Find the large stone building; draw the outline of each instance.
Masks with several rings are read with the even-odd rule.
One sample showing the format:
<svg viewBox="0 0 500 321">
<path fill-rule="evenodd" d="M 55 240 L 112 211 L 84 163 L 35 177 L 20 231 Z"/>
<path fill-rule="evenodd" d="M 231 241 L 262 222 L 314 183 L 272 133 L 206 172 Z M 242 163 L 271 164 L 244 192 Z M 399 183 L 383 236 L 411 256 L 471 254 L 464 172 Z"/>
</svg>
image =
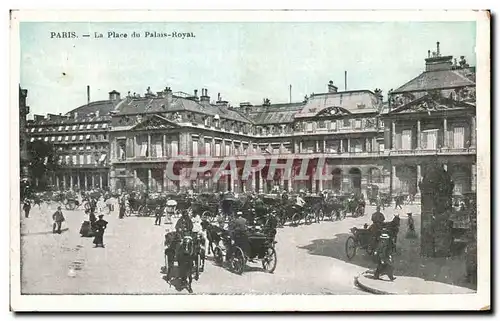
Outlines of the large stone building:
<svg viewBox="0 0 500 321">
<path fill-rule="evenodd" d="M 325 189 L 344 191 L 365 190 L 366 184 L 375 183 L 388 186 L 390 180 L 383 173 L 389 171 L 382 156 L 384 148 L 383 133 L 378 117 L 382 104 L 382 94 L 364 90 L 338 92 L 333 84 L 329 83 L 327 92 L 306 97 L 302 103 L 273 104 L 267 99 L 258 107 L 243 102 L 239 107 L 231 107 L 219 97 L 214 103 L 210 102 L 207 89 L 202 89 L 202 94 L 198 97 L 196 89 L 193 95 L 174 93 L 168 88 L 154 95 L 149 91 L 144 97 L 129 96 L 112 111 L 112 124 L 110 132 L 111 189 L 142 189 L 150 191 L 162 191 L 192 188 L 197 191 L 210 190 L 232 190 L 239 192 L 250 190 L 268 192 L 276 186 L 289 190 L 305 189 L 314 192 Z M 312 178 L 308 181 L 295 180 L 279 173 L 267 180 L 270 160 L 276 158 L 278 163 L 307 159 L 311 165 L 320 159 L 326 158 L 325 172 L 333 174 L 333 179 L 326 181 Z M 234 158 L 237 167 L 235 175 L 228 175 L 214 184 L 213 180 L 216 170 L 210 170 L 193 180 L 185 179 L 178 182 L 169 178 L 167 167 L 172 158 L 180 155 L 187 156 L 176 162 L 175 170 L 183 177 L 191 177 L 190 169 L 197 158 L 206 156 L 216 160 L 213 168 L 218 169 L 224 158 Z M 268 164 L 245 181 L 241 180 L 245 160 L 254 155 L 259 155 L 267 160 Z M 294 175 L 299 171 L 300 163 L 294 163 Z"/>
<path fill-rule="evenodd" d="M 22 89 L 19 85 L 19 135 L 20 157 L 20 179 L 27 179 L 29 176 L 28 170 L 29 162 L 27 146 L 29 138 L 26 128 L 27 122 L 27 116 L 29 113 L 29 106 L 27 106 L 27 96 L 28 92 L 26 89 Z"/>
<path fill-rule="evenodd" d="M 442 164 L 451 176 L 454 183 L 455 193 L 460 194 L 475 190 L 476 182 L 476 109 L 475 86 L 475 68 L 468 65 L 463 55 L 458 61 L 451 56 L 441 56 L 439 41 L 435 52 L 428 52 L 428 56 L 425 60 L 425 71 L 389 94 L 389 108 L 381 115 L 386 125 L 386 138 L 388 149 L 388 155 L 391 166 L 391 188 L 395 192 L 420 194 L 418 184 L 421 180 L 427 164 L 434 161 Z"/>
<path fill-rule="evenodd" d="M 380 89 L 339 91 L 331 81 L 327 84 L 325 92 L 304 97 L 302 102 L 273 104 L 266 98 L 258 107 L 245 102 L 233 108 L 220 95 L 212 102 L 206 88 L 192 93 L 174 92 L 168 87 L 154 94 L 149 87 L 143 96 L 127 94 L 123 99 L 117 91 L 110 92 L 109 100 L 89 103 L 62 116 L 37 117 L 29 125 L 31 139 L 43 139 L 55 144 L 63 167 L 53 178 L 54 184 L 62 188 L 100 186 L 118 190 L 176 191 L 182 189 L 193 189 L 198 192 L 232 190 L 238 192 L 249 191 L 268 192 L 277 187 L 288 190 L 307 190 L 314 192 L 327 189 L 343 192 L 359 191 L 366 193 L 368 185 L 377 185 L 382 192 L 418 194 L 418 183 L 427 163 L 437 161 L 444 164 L 453 177 L 457 194 L 468 191 L 475 187 L 475 70 L 466 63 L 464 57 L 453 63 L 453 56 L 441 56 L 439 49 L 425 60 L 425 72 L 389 93 L 388 102 L 384 102 Z M 299 180 L 297 175 L 304 160 L 309 161 L 308 173 L 314 175 L 315 164 L 325 159 L 323 173 L 333 175 L 330 179 L 322 180 L 310 175 L 308 180 Z M 266 159 L 266 166 L 250 173 L 243 173 L 245 160 L 256 155 Z M 283 169 L 268 178 L 269 165 L 273 161 L 278 163 L 293 162 L 292 177 L 283 175 Z M 234 161 L 237 169 L 231 174 L 214 181 L 215 170 L 228 159 Z M 192 174 L 190 170 L 194 164 L 212 159 L 215 163 L 203 173 Z M 169 172 L 182 176 L 180 181 L 169 176 Z"/>
<path fill-rule="evenodd" d="M 46 116 L 34 115 L 34 119 L 28 122 L 28 132 L 31 141 L 40 140 L 53 144 L 58 157 L 59 169 L 48 178 L 48 183 L 59 189 L 89 189 L 97 187 L 107 187 L 109 183 L 109 161 L 108 157 L 109 145 L 109 133 L 110 113 L 120 101 L 119 94 L 113 91 L 109 95 L 109 100 L 90 102 L 71 111 L 64 115 L 49 114 Z"/>
</svg>

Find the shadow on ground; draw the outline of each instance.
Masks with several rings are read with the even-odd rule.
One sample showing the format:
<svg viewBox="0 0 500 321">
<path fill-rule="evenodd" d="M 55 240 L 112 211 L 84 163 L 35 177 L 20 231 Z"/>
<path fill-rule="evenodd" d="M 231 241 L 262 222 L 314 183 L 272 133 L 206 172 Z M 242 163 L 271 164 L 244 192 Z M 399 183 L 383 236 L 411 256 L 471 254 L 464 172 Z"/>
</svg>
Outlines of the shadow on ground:
<svg viewBox="0 0 500 321">
<path fill-rule="evenodd" d="M 51 230 L 49 231 L 45 231 L 29 233 L 21 233 L 21 236 L 31 236 L 40 235 L 57 234 L 61 234 L 69 230 L 69 228 L 62 228 L 61 231 L 61 233 L 55 233 Z"/>
<path fill-rule="evenodd" d="M 405 217 L 401 217 L 401 226 L 399 231 L 397 244 L 398 250 L 394 258 L 395 276 L 400 276 L 417 277 L 429 281 L 434 281 L 476 290 L 476 285 L 467 281 L 465 275 L 465 258 L 460 256 L 445 258 L 429 258 L 420 256 L 420 216 L 414 217 L 417 230 L 417 238 L 413 239 L 406 239 L 407 222 Z M 373 258 L 367 254 L 364 250 L 359 249 L 354 257 L 350 261 L 347 257 L 345 247 L 346 241 L 351 234 L 342 233 L 336 235 L 331 239 L 319 239 L 313 240 L 310 244 L 298 248 L 307 250 L 309 254 L 329 257 L 333 258 L 369 269 L 373 269 L 377 266 Z"/>
</svg>

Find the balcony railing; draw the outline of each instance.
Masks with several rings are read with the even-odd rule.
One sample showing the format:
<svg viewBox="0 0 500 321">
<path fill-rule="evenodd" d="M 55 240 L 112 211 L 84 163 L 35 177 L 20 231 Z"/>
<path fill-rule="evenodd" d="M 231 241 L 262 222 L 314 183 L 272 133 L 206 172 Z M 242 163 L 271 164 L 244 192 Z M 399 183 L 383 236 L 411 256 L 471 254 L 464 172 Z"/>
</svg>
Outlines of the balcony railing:
<svg viewBox="0 0 500 321">
<path fill-rule="evenodd" d="M 427 149 L 423 149 L 401 150 L 387 150 L 387 154 L 391 156 L 414 156 L 424 155 L 422 156 L 431 155 L 471 155 L 476 154 L 476 148 L 443 148 L 439 149 L 435 149 L 431 150 Z"/>
<path fill-rule="evenodd" d="M 113 159 L 111 163 L 146 163 L 165 162 L 173 159 L 186 161 L 201 160 L 201 161 L 209 159 L 216 160 L 228 160 L 243 161 L 247 159 L 256 158 L 261 158 L 263 157 L 267 159 L 277 158 L 282 159 L 303 159 L 326 158 L 369 158 L 386 156 L 385 151 L 374 151 L 372 152 L 329 152 L 325 153 L 319 152 L 289 153 L 268 153 L 245 155 L 219 156 L 205 156 L 201 155 L 197 156 L 182 156 L 172 157 L 168 156 L 156 157 L 137 157 L 121 159 Z"/>
</svg>

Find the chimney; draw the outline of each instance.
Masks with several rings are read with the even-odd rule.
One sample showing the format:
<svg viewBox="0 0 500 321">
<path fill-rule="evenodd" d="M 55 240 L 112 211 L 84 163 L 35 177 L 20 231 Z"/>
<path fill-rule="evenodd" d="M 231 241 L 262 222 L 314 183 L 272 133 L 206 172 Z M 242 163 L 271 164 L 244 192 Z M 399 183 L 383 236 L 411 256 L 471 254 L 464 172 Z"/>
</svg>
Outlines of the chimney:
<svg viewBox="0 0 500 321">
<path fill-rule="evenodd" d="M 333 81 L 331 79 L 328 84 L 328 93 L 337 93 L 338 89 L 335 85 L 334 87 Z"/>
<path fill-rule="evenodd" d="M 164 91 L 164 97 L 167 99 L 167 103 L 170 104 L 172 102 L 173 98 L 173 96 L 172 91 L 170 87 L 166 87 Z"/>
<path fill-rule="evenodd" d="M 160 98 L 164 98 L 164 92 L 160 91 L 156 93 L 157 97 Z"/>
<path fill-rule="evenodd" d="M 218 100 L 216 103 L 217 106 L 222 107 L 228 107 L 229 105 L 228 101 Z"/>
<path fill-rule="evenodd" d="M 87 85 L 87 104 L 90 104 L 90 87 L 91 86 Z"/>
<path fill-rule="evenodd" d="M 440 51 L 440 42 L 436 42 L 436 51 L 435 55 L 429 56 L 429 57 L 425 59 L 426 66 L 425 70 L 426 72 L 442 70 L 450 70 L 454 67 L 452 62 L 453 56 L 441 56 Z M 429 52 L 428 50 L 428 56 L 429 54 L 430 50 Z"/>
<path fill-rule="evenodd" d="M 114 101 L 120 100 L 120 93 L 115 90 L 114 90 L 110 92 L 109 93 L 109 100 Z"/>
<path fill-rule="evenodd" d="M 200 102 L 204 103 L 205 104 L 209 104 L 210 102 L 210 96 L 208 96 L 208 91 L 205 87 L 203 90 L 202 88 L 202 96 L 200 98 Z"/>
<path fill-rule="evenodd" d="M 194 97 L 198 97 L 198 91 L 196 88 L 194 91 Z"/>
<path fill-rule="evenodd" d="M 221 95 L 219 92 L 218 95 L 217 101 L 221 101 Z"/>
</svg>

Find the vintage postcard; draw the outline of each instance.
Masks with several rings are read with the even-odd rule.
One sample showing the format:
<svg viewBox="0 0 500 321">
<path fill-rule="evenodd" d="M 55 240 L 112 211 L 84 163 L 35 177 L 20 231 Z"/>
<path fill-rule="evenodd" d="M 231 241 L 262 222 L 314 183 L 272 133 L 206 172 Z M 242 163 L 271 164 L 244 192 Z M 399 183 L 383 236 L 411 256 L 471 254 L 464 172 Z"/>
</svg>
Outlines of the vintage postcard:
<svg viewBox="0 0 500 321">
<path fill-rule="evenodd" d="M 490 16 L 484 11 L 15 11 L 11 11 L 11 133 L 20 139 L 11 143 L 11 310 L 16 311 L 367 311 L 390 310 L 482 310 L 490 308 Z"/>
</svg>

